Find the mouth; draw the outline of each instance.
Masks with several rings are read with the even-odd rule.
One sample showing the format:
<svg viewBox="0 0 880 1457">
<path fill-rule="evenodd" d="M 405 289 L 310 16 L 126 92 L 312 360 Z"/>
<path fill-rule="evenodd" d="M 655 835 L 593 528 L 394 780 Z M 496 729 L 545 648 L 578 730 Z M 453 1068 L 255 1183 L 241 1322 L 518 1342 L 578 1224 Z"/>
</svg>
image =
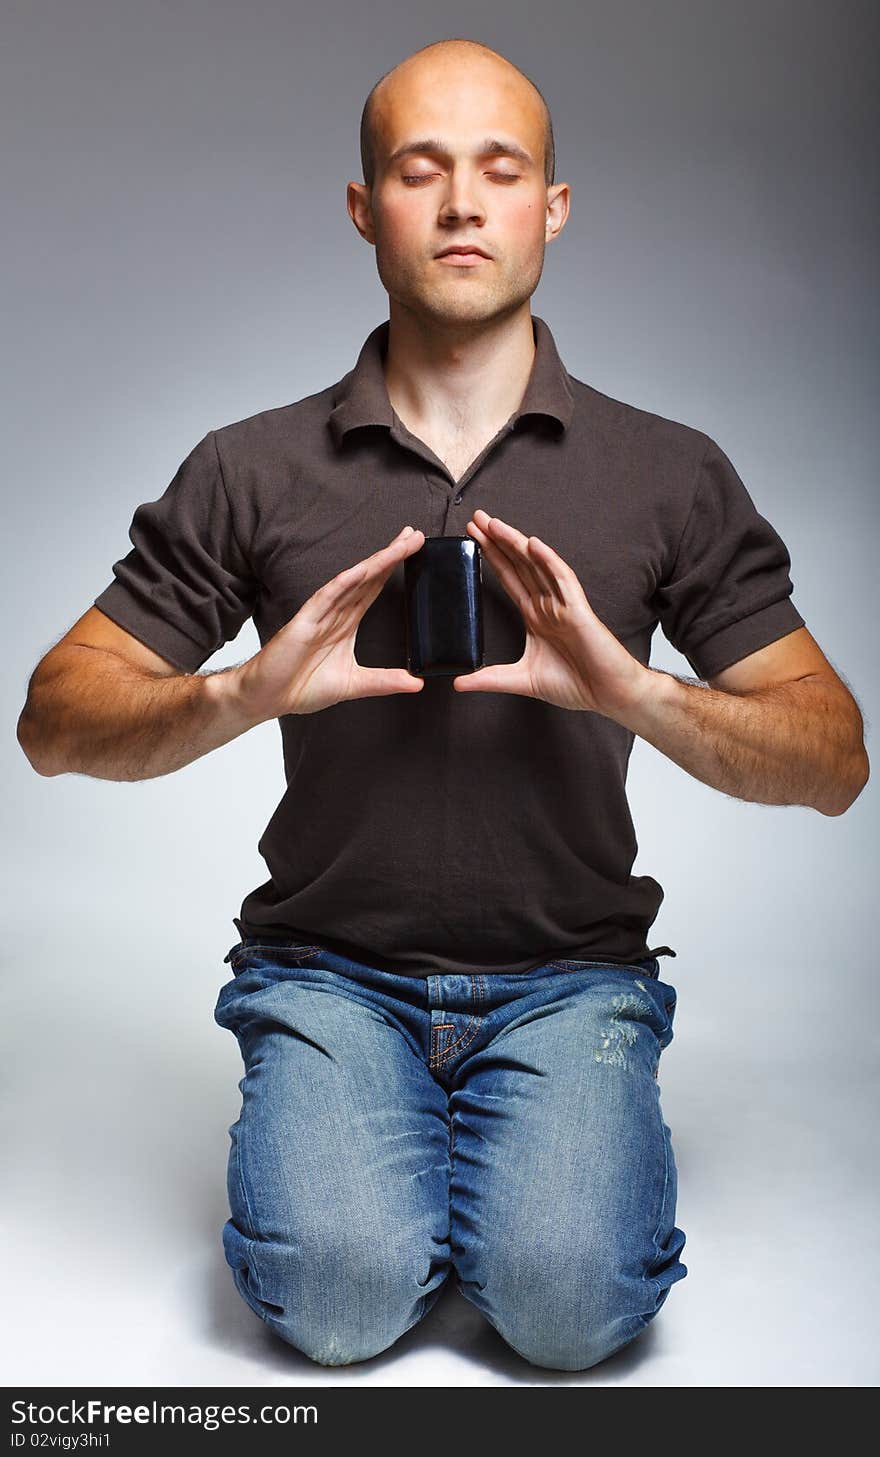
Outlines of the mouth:
<svg viewBox="0 0 880 1457">
<path fill-rule="evenodd" d="M 478 248 L 465 245 L 459 248 L 449 248 L 436 255 L 436 261 L 468 267 L 477 265 L 486 261 L 491 261 L 488 255 Z"/>
</svg>

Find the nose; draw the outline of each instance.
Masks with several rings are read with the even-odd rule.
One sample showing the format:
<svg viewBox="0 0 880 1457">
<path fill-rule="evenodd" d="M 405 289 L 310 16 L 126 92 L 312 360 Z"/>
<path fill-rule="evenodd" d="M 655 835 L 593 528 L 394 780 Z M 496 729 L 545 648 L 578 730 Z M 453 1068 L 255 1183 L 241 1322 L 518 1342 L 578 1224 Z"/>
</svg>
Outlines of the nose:
<svg viewBox="0 0 880 1457">
<path fill-rule="evenodd" d="M 440 221 L 445 224 L 462 220 L 481 222 L 485 220 L 485 207 L 472 175 L 467 169 L 453 168 L 449 173 L 440 210 Z"/>
</svg>

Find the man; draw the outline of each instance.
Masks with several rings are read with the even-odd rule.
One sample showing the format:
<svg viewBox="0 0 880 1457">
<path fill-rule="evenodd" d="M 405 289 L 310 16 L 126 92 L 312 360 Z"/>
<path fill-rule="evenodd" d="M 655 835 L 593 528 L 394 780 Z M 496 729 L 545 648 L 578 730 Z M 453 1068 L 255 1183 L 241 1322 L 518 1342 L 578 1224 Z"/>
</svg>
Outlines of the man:
<svg viewBox="0 0 880 1457">
<path fill-rule="evenodd" d="M 269 718 L 280 719 L 288 789 L 259 844 L 271 877 L 246 897 L 214 1016 L 238 1038 L 246 1070 L 230 1154 L 224 1249 L 242 1298 L 283 1339 L 326 1366 L 363 1360 L 389 1347 L 430 1309 L 450 1274 L 512 1348 L 537 1367 L 586 1369 L 644 1330 L 686 1270 L 675 1215 L 677 1170 L 656 1084 L 660 1052 L 671 1042 L 676 995 L 645 938 L 664 894 L 655 879 L 629 874 L 637 848 L 623 786 L 636 733 L 706 784 L 746 800 L 844 813 L 868 779 L 860 710 L 793 607 L 788 552 L 717 444 L 702 432 L 611 399 L 567 374 L 547 325 L 529 312 L 545 253 L 569 216 L 569 186 L 554 181 L 552 124 L 540 91 L 501 55 L 458 38 L 422 48 L 380 79 L 363 109 L 364 182 L 348 184 L 348 213 L 375 253 L 391 316 L 368 337 L 350 374 L 320 393 L 206 434 L 161 497 L 134 512 L 131 550 L 90 609 L 36 668 L 18 733 L 37 771 L 134 780 L 172 772 Z M 415 678 L 405 667 L 403 565 L 431 535 L 471 537 L 482 553 L 486 667 L 454 677 Z M 249 661 L 218 673 L 196 671 L 253 614 L 263 646 Z M 657 622 L 703 680 L 693 683 L 647 666 Z"/>
</svg>

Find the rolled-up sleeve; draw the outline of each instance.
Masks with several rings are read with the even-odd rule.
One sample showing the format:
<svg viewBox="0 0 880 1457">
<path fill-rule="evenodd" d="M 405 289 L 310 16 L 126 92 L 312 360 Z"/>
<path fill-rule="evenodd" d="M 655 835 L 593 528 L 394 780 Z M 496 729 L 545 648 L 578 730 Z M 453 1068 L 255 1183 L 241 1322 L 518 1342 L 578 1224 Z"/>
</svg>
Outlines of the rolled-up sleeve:
<svg viewBox="0 0 880 1457">
<path fill-rule="evenodd" d="M 805 620 L 792 602 L 791 556 L 779 532 L 756 508 L 755 503 L 724 451 L 708 436 L 697 474 L 691 505 L 672 565 L 656 591 L 655 606 L 664 635 L 687 659 L 697 676 L 704 680 L 802 626 Z"/>
<path fill-rule="evenodd" d="M 129 530 L 133 550 L 112 565 L 113 580 L 94 600 L 94 604 L 120 626 L 184 672 L 195 672 L 222 644 L 235 638 L 246 620 L 252 615 L 259 590 L 237 533 L 214 434 L 210 430 L 185 458 L 161 497 L 136 507 Z"/>
</svg>

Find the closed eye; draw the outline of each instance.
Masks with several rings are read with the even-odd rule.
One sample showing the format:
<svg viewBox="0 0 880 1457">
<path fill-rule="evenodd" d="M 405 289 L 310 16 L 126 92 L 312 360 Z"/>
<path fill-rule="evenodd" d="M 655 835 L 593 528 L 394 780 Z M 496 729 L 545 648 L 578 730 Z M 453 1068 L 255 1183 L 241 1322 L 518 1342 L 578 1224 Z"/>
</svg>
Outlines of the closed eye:
<svg viewBox="0 0 880 1457">
<path fill-rule="evenodd" d="M 429 181 L 434 174 L 404 175 L 401 180 L 405 183 L 420 183 L 425 181 Z M 486 174 L 496 180 L 507 182 L 518 180 L 519 174 L 490 173 Z"/>
</svg>

